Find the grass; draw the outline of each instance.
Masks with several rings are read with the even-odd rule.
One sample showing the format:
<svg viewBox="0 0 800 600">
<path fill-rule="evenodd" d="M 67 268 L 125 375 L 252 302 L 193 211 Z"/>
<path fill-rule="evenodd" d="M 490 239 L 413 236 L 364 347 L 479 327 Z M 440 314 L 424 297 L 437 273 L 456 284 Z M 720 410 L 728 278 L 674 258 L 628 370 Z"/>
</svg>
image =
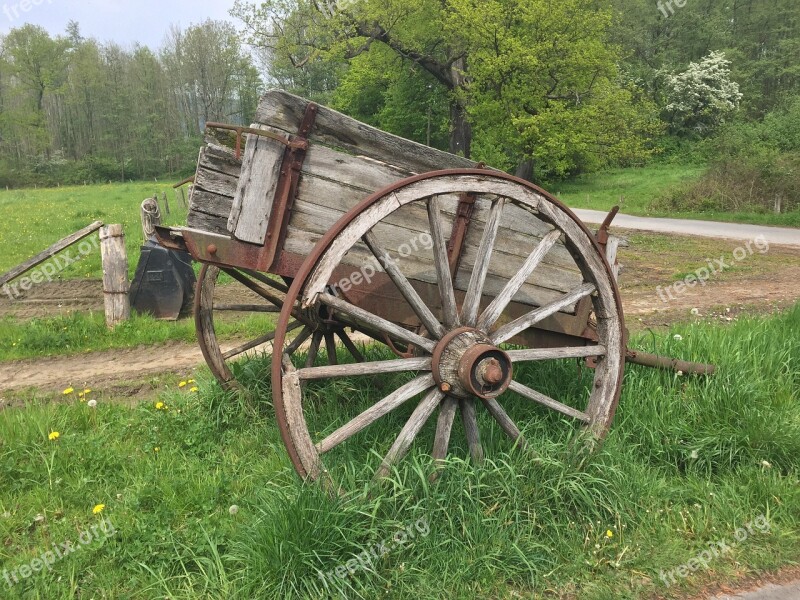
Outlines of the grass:
<svg viewBox="0 0 800 600">
<path fill-rule="evenodd" d="M 655 200 L 671 188 L 692 182 L 700 178 L 705 170 L 705 166 L 655 163 L 645 167 L 621 169 L 582 176 L 571 181 L 550 185 L 549 189 L 570 207 L 603 211 L 607 212 L 616 205 L 620 205 L 623 213 L 641 216 L 666 217 L 796 227 L 800 227 L 800 210 L 779 215 L 761 212 L 727 212 L 723 211 L 683 213 L 667 212 L 653 206 Z"/>
<path fill-rule="evenodd" d="M 178 341 L 197 344 L 194 319 L 185 319 L 177 322 L 159 321 L 148 315 L 133 315 L 131 319 L 112 330 L 107 329 L 104 315 L 100 313 L 73 313 L 68 315 L 49 318 L 38 318 L 23 322 L 10 318 L 0 319 L 0 362 L 55 356 L 67 356 L 81 353 L 142 346 L 153 346 L 172 341 Z M 215 329 L 219 342 L 236 339 L 254 339 L 273 329 L 275 317 L 271 315 L 250 314 L 233 319 L 216 319 Z"/>
<path fill-rule="evenodd" d="M 699 324 L 679 326 L 667 335 L 634 340 L 636 347 L 718 364 L 718 375 L 706 380 L 629 367 L 615 425 L 601 451 L 580 464 L 570 450 L 571 426 L 544 410 L 508 401 L 506 406 L 524 427 L 531 450 L 512 449 L 502 434 L 481 415 L 484 448 L 490 459 L 482 468 L 469 463 L 460 440 L 439 484 L 427 483 L 432 423 L 384 487 L 365 484 L 376 464 L 369 449 L 386 450 L 411 407 L 376 423 L 348 445 L 333 466 L 347 493 L 331 498 L 317 485 L 300 483 L 291 469 L 272 414 L 267 358 L 242 364 L 238 374 L 251 394 L 246 397 L 223 392 L 206 377 L 194 393 L 188 386 L 163 393 L 161 411 L 151 401 L 132 409 L 106 402 L 93 409 L 82 403 L 55 405 L 32 401 L 27 407 L 0 412 L 0 585 L 8 598 L 432 598 L 527 598 L 567 596 L 592 600 L 682 596 L 708 583 L 791 564 L 800 554 L 800 375 L 800 306 L 773 318 L 745 318 L 727 327 Z M 321 428 L 371 403 L 400 380 L 340 382 L 316 385 L 311 402 Z M 13 572 L 62 542 L 73 540 L 105 518 L 114 525 L 114 535 L 98 535 L 91 544 L 9 588 L 2 570 Z M 569 396 L 590 381 L 568 362 L 529 372 L 525 379 L 543 390 Z M 730 550 L 666 585 L 662 579 L 720 540 L 729 543 Z M 336 578 L 358 554 L 385 542 L 384 550 L 347 578 Z M 327 588 L 319 574 L 332 572 L 334 583 Z M 106 505 L 101 515 L 92 514 L 98 503 Z M 738 530 L 747 538 L 733 543 Z M 453 440 L 463 438 L 457 425 Z"/>
<path fill-rule="evenodd" d="M 133 183 L 67 187 L 27 190 L 0 191 L 0 210 L 5 217 L 0 223 L 0 237 L 3 241 L 3 251 L 0 255 L 0 274 L 44 250 L 62 238 L 98 220 L 106 224 L 123 224 L 125 233 L 131 279 L 134 274 L 142 241 L 140 207 L 143 200 L 156 194 L 167 193 L 172 211 L 171 215 L 163 215 L 164 225 L 183 225 L 186 221 L 186 210 L 168 183 L 139 183 Z M 96 250 L 78 263 L 68 266 L 59 275 L 59 279 L 102 278 L 100 252 Z"/>
</svg>

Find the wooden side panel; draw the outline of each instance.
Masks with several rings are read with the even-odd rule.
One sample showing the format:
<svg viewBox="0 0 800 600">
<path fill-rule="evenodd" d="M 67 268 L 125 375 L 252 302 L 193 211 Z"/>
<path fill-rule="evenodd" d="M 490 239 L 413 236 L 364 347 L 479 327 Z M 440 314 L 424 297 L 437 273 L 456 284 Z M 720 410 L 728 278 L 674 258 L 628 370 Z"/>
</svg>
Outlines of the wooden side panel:
<svg viewBox="0 0 800 600">
<path fill-rule="evenodd" d="M 250 135 L 247 141 L 242 164 L 241 171 L 228 222 L 228 229 L 237 239 L 252 243 L 262 244 L 265 240 L 271 211 L 280 175 L 285 148 L 280 142 L 260 136 Z"/>
</svg>

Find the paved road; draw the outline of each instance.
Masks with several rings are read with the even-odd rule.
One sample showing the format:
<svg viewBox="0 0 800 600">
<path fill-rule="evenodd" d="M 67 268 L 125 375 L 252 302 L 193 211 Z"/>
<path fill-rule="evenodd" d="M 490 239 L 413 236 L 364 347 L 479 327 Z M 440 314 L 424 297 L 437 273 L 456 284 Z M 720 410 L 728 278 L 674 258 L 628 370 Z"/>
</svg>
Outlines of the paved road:
<svg viewBox="0 0 800 600">
<path fill-rule="evenodd" d="M 740 240 L 745 241 L 754 239 L 759 236 L 763 236 L 769 244 L 793 246 L 800 246 L 800 229 L 784 228 L 719 222 L 663 218 L 642 217 L 618 214 L 613 222 L 613 227 L 662 233 L 671 233 L 690 236 L 696 236 Z M 577 216 L 586 223 L 598 224 L 603 222 L 607 213 L 599 211 L 580 209 L 573 209 Z M 799 595 L 796 600 L 800 600 Z"/>
<path fill-rule="evenodd" d="M 708 600 L 796 600 L 800 599 L 800 580 L 796 582 L 784 585 L 769 584 L 759 590 L 733 595 L 723 595 L 715 596 Z"/>
</svg>

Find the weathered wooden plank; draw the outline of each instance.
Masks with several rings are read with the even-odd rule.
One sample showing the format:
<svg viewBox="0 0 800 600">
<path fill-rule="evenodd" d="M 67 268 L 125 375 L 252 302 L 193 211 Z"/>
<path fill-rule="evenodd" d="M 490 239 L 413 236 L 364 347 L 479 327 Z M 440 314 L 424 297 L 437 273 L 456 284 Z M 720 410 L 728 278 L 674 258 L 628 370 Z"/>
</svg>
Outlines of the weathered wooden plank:
<svg viewBox="0 0 800 600">
<path fill-rule="evenodd" d="M 47 249 L 7 272 L 0 277 L 0 286 L 2 286 L 32 269 L 65 249 L 95 232 L 103 226 L 102 222 L 98 221 L 68 236 L 57 242 Z"/>
<path fill-rule="evenodd" d="M 365 156 L 392 165 L 400 166 L 418 173 L 449 168 L 467 168 L 475 166 L 475 162 L 414 142 L 381 131 L 326 107 L 320 107 L 309 138 L 312 142 L 342 149 L 354 155 Z M 270 90 L 262 97 L 256 117 L 257 122 L 268 124 L 290 134 L 295 134 L 307 107 L 308 101 L 281 90 Z"/>
<path fill-rule="evenodd" d="M 231 175 L 204 168 L 197 171 L 194 185 L 195 189 L 203 190 L 208 193 L 232 198 L 231 191 L 236 189 L 239 179 Z M 230 205 L 229 207 L 229 215 L 230 213 Z"/>
<path fill-rule="evenodd" d="M 187 218 L 187 224 L 188 228 L 226 236 L 230 235 L 227 229 L 227 217 L 219 217 L 196 211 L 190 211 Z"/>
<path fill-rule="evenodd" d="M 247 141 L 239 180 L 227 228 L 240 240 L 253 243 L 263 243 L 265 239 L 271 211 L 280 176 L 285 146 L 278 141 L 260 136 L 250 135 Z M 259 127 L 257 123 L 252 127 Z"/>
<path fill-rule="evenodd" d="M 233 200 L 231 197 L 220 195 L 195 187 L 190 198 L 190 211 L 199 212 L 222 218 L 227 222 L 230 212 Z"/>
<path fill-rule="evenodd" d="M 103 274 L 103 285 L 106 321 L 109 328 L 113 328 L 120 323 L 130 319 L 131 311 L 129 294 L 130 284 L 128 278 L 128 261 L 125 243 L 125 238 L 122 225 L 116 224 L 102 227 L 100 233 Z"/>
</svg>

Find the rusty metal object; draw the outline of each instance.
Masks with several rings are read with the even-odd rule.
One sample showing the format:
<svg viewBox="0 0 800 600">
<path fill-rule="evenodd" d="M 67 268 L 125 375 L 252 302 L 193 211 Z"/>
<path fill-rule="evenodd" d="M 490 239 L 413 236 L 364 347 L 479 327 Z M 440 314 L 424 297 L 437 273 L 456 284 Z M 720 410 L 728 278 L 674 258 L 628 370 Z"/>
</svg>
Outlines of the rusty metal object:
<svg viewBox="0 0 800 600">
<path fill-rule="evenodd" d="M 609 238 L 609 231 L 611 224 L 618 213 L 619 213 L 620 207 L 615 205 L 608 214 L 598 230 L 598 231 L 595 237 L 597 239 L 598 243 L 604 250 Z"/>
<path fill-rule="evenodd" d="M 460 195 L 456 213 L 456 218 L 453 226 L 451 235 L 447 245 L 451 276 L 455 279 L 456 275 L 458 271 L 469 228 L 477 199 L 477 195 L 469 193 Z"/>
<path fill-rule="evenodd" d="M 304 135 L 298 138 L 290 138 L 267 130 L 215 122 L 207 122 L 205 128 L 232 131 L 236 133 L 235 155 L 237 160 L 241 160 L 242 144 L 242 139 L 244 134 L 250 134 L 271 139 L 285 145 L 289 148 L 296 148 L 305 150 L 309 147 Z"/>
<path fill-rule="evenodd" d="M 191 176 L 187 178 L 178 183 L 173 186 L 173 189 L 177 189 L 195 181 L 195 176 Z"/>
<path fill-rule="evenodd" d="M 487 344 L 478 344 L 469 348 L 462 356 L 459 362 L 458 371 L 462 385 L 475 396 L 484 399 L 495 399 L 507 390 L 512 380 L 512 362 L 509 356 L 497 347 Z"/>
<path fill-rule="evenodd" d="M 711 376 L 716 372 L 716 366 L 709 364 L 691 362 L 628 349 L 626 353 L 626 362 L 634 364 L 686 374 Z"/>
</svg>

